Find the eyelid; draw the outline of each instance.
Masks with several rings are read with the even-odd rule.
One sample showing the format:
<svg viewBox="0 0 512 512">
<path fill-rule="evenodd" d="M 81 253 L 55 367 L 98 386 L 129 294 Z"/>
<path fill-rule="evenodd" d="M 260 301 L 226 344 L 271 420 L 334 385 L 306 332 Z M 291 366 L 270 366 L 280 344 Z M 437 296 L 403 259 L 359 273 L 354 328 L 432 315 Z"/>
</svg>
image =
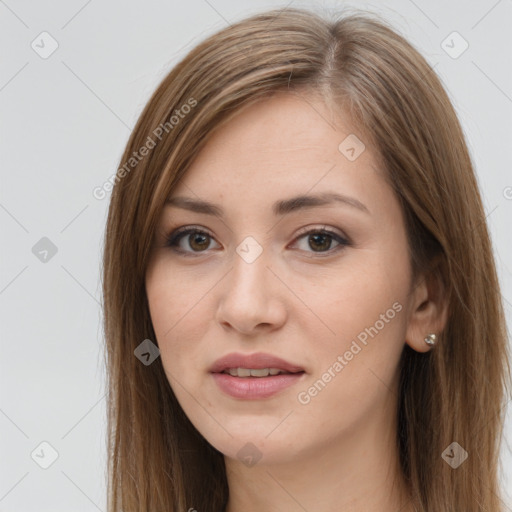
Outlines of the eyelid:
<svg viewBox="0 0 512 512">
<path fill-rule="evenodd" d="M 347 244 L 351 243 L 349 238 L 345 234 L 339 230 L 340 232 L 329 226 L 324 224 L 319 227 L 319 225 L 312 225 L 306 226 L 300 229 L 295 237 L 295 240 L 306 234 L 313 232 L 325 232 L 330 235 L 336 236 L 344 240 Z"/>
<path fill-rule="evenodd" d="M 351 240 L 342 231 L 341 233 L 326 225 L 318 226 L 311 226 L 311 225 L 300 229 L 293 241 L 291 245 L 295 245 L 300 239 L 309 234 L 318 233 L 324 234 L 330 236 L 333 240 L 337 242 L 337 246 L 326 251 L 300 251 L 306 253 L 312 258 L 326 258 L 333 256 L 346 247 L 353 245 Z"/>
<path fill-rule="evenodd" d="M 181 234 L 186 232 L 188 233 L 189 231 L 193 232 L 195 231 L 207 234 L 214 239 L 214 235 L 208 229 L 203 227 L 204 226 L 196 225 L 186 225 L 178 228 L 177 228 L 170 233 L 169 238 L 173 238 L 176 237 Z"/>
<path fill-rule="evenodd" d="M 180 249 L 177 243 L 181 241 L 180 236 L 185 235 L 183 236 L 190 235 L 196 233 L 200 233 L 208 235 L 211 239 L 216 241 L 214 235 L 208 229 L 198 225 L 185 225 L 173 230 L 170 234 L 165 236 L 165 246 L 170 248 L 179 253 L 188 256 L 201 256 L 202 253 L 208 251 L 201 251 L 197 252 L 191 251 L 187 251 Z"/>
</svg>

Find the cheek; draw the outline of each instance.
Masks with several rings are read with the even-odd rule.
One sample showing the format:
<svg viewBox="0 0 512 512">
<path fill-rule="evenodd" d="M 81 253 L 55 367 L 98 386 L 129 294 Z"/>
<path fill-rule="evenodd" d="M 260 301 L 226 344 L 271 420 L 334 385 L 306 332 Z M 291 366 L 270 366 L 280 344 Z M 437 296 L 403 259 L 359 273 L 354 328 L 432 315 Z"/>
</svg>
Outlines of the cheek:
<svg viewBox="0 0 512 512">
<path fill-rule="evenodd" d="M 345 404 L 354 412 L 365 407 L 383 393 L 389 392 L 386 386 L 392 383 L 404 344 L 407 321 L 406 304 L 409 281 L 406 260 L 393 263 L 381 252 L 368 251 L 359 253 L 346 263 L 346 270 L 330 274 L 307 294 L 305 284 L 302 288 L 306 302 L 319 318 L 309 313 L 300 320 L 304 338 L 314 350 L 310 352 L 314 373 L 308 383 L 312 388 L 304 387 L 300 390 L 305 393 L 299 403 L 316 402 L 315 407 L 331 407 L 333 402 Z"/>
<path fill-rule="evenodd" d="M 331 300 L 318 301 L 320 316 L 335 334 L 328 332 L 324 335 L 315 334 L 314 324 L 319 328 L 316 320 L 302 326 L 309 343 L 313 360 L 313 373 L 295 395 L 297 417 L 313 430 L 319 427 L 311 418 L 322 418 L 322 430 L 326 436 L 336 436 L 339 431 L 355 429 L 374 415 L 387 400 L 394 397 L 392 389 L 404 343 L 406 320 L 405 310 L 406 280 L 394 280 L 384 270 L 374 266 L 372 273 L 346 275 L 331 283 L 328 289 L 332 295 Z M 343 288 L 347 293 L 340 293 Z"/>
<path fill-rule="evenodd" d="M 176 370 L 183 359 L 191 356 L 187 353 L 194 346 L 190 343 L 184 343 L 184 327 L 186 326 L 187 339 L 195 337 L 199 323 L 189 321 L 192 316 L 197 318 L 199 307 L 197 295 L 198 289 L 192 285 L 193 281 L 189 281 L 184 274 L 172 271 L 170 265 L 166 265 L 165 262 L 159 262 L 147 272 L 146 289 L 151 319 L 165 369 Z"/>
<path fill-rule="evenodd" d="M 408 287 L 408 278 L 407 273 L 398 261 L 395 267 L 378 253 L 369 251 L 354 254 L 345 260 L 341 266 L 334 271 L 313 277 L 309 275 L 299 280 L 294 278 L 298 293 L 310 311 L 300 316 L 299 320 L 310 336 L 316 332 L 315 339 L 322 338 L 322 343 L 317 343 L 315 347 L 325 347 L 326 350 L 339 349 L 349 341 L 361 334 L 360 339 L 364 341 L 366 329 L 375 325 L 380 335 L 396 333 L 403 329 L 404 315 L 397 310 L 404 310 Z"/>
<path fill-rule="evenodd" d="M 161 362 L 169 383 L 182 407 L 188 412 L 195 402 L 192 397 L 199 396 L 205 377 L 198 369 L 204 370 L 208 346 L 212 344 L 211 327 L 216 312 L 212 300 L 215 285 L 219 278 L 211 268 L 204 268 L 202 272 L 195 266 L 177 268 L 176 264 L 163 256 L 156 261 L 148 270 L 146 281 L 146 290 L 151 318 L 160 352 Z"/>
<path fill-rule="evenodd" d="M 148 268 L 146 279 L 146 291 L 153 325 L 156 335 L 161 338 L 161 342 L 167 342 L 167 338 L 172 338 L 173 333 L 185 322 L 189 320 L 190 316 L 196 316 L 201 297 L 205 296 L 209 288 L 208 283 L 189 269 L 177 268 L 175 264 L 164 256 L 160 256 L 155 263 Z"/>
</svg>

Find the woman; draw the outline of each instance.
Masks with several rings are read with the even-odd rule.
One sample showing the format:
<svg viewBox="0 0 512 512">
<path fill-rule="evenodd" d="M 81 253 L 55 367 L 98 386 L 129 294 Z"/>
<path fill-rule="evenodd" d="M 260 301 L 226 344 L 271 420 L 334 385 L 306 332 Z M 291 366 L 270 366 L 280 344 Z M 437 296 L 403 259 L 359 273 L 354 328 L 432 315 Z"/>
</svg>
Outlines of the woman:
<svg viewBox="0 0 512 512">
<path fill-rule="evenodd" d="M 262 510 L 471 511 L 502 511 L 497 480 L 499 445 L 510 373 L 503 309 L 483 207 L 461 127 L 439 80 L 421 55 L 380 19 L 360 12 L 330 22 L 306 10 L 286 9 L 253 16 L 216 33 L 191 51 L 160 84 L 141 115 L 127 145 L 112 194 L 106 231 L 103 282 L 109 392 L 109 511 L 248 511 Z"/>
</svg>

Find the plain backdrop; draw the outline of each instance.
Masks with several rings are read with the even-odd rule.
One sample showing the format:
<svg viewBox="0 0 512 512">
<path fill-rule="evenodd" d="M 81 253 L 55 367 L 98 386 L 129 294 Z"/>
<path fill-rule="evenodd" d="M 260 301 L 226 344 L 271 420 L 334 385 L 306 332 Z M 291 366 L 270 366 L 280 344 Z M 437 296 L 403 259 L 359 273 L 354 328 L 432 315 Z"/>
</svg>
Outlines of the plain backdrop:
<svg viewBox="0 0 512 512">
<path fill-rule="evenodd" d="M 323 11 L 350 5 L 380 13 L 422 53 L 441 78 L 458 112 L 478 175 L 494 246 L 509 325 L 511 316 L 512 290 L 510 221 L 512 210 L 511 136 L 512 130 L 512 79 L 511 62 L 512 4 L 511 0 L 431 1 L 336 2 L 193 0 L 185 2 L 100 0 L 7 1 L 0 1 L 0 102 L 1 158 L 0 223 L 2 232 L 0 287 L 1 325 L 0 409 L 0 511 L 105 511 L 105 394 L 100 277 L 102 242 L 109 196 L 102 200 L 94 199 L 93 190 L 115 172 L 130 131 L 148 98 L 161 79 L 191 48 L 208 35 L 241 18 L 261 10 L 288 5 L 310 7 Z M 502 448 L 502 484 L 509 494 L 508 505 L 512 511 L 512 430 L 510 406 Z M 442 45 L 448 36 L 454 40 L 451 56 Z"/>
</svg>

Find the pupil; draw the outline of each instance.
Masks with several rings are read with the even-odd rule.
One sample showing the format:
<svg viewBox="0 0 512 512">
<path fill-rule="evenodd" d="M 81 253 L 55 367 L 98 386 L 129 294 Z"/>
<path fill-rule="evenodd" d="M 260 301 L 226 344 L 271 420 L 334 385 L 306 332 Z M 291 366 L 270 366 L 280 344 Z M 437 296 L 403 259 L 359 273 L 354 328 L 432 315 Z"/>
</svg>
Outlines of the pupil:
<svg viewBox="0 0 512 512">
<path fill-rule="evenodd" d="M 200 250 L 208 247 L 207 235 L 203 235 L 198 233 L 194 234 L 192 238 L 191 247 L 194 248 L 194 246 L 198 240 L 199 239 L 203 239 L 198 242 L 197 247 Z"/>
<path fill-rule="evenodd" d="M 329 235 L 321 234 L 314 234 L 309 237 L 310 243 L 313 239 L 313 243 L 316 244 L 318 241 L 318 239 L 324 239 L 324 241 L 327 241 L 326 245 L 325 242 L 321 248 L 326 249 L 328 249 L 330 245 L 330 240 Z"/>
</svg>

